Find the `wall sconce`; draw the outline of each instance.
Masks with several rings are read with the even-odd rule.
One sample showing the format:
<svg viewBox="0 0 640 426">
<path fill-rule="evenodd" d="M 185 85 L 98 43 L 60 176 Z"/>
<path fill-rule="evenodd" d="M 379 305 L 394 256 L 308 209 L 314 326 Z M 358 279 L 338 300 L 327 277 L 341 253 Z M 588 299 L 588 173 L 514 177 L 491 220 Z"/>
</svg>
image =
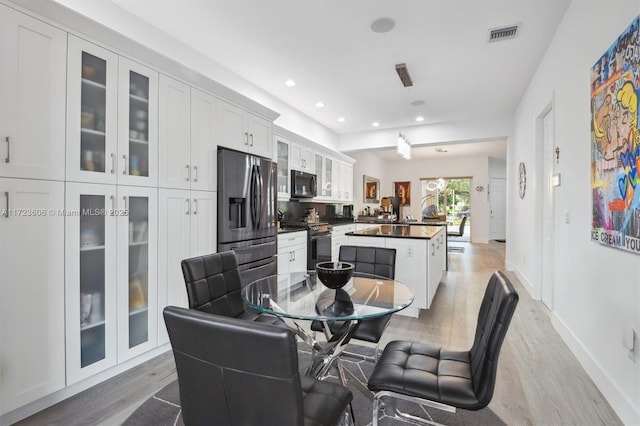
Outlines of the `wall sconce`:
<svg viewBox="0 0 640 426">
<path fill-rule="evenodd" d="M 556 164 L 560 163 L 559 162 L 560 148 L 558 147 L 555 148 L 556 160 Z"/>
<path fill-rule="evenodd" d="M 477 192 L 481 192 L 484 191 L 484 187 L 481 185 L 477 186 L 476 185 L 475 189 Z"/>
</svg>

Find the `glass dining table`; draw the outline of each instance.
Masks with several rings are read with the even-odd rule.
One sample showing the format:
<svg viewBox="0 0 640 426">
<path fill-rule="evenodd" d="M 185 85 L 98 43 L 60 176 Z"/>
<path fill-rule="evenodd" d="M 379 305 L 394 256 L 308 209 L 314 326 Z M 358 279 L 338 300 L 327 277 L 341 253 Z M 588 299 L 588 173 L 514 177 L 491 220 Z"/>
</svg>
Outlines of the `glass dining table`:
<svg viewBox="0 0 640 426">
<path fill-rule="evenodd" d="M 345 286 L 336 290 L 326 287 L 320 280 L 315 271 L 306 271 L 267 276 L 249 284 L 242 291 L 243 300 L 250 307 L 262 313 L 273 315 L 283 318 L 299 337 L 312 348 L 312 359 L 307 373 L 317 378 L 325 377 L 333 366 L 337 366 L 343 385 L 347 385 L 346 375 L 353 376 L 340 364 L 340 356 L 362 320 L 392 314 L 409 306 L 414 301 L 414 294 L 409 287 L 395 280 L 371 275 L 363 275 L 353 276 Z M 303 327 L 298 324 L 298 320 L 321 321 L 327 342 L 320 342 Z M 337 332 L 332 334 L 330 324 L 335 321 L 345 322 L 348 326 L 332 328 Z M 353 383 L 358 387 L 366 387 L 356 379 L 357 383 Z"/>
</svg>

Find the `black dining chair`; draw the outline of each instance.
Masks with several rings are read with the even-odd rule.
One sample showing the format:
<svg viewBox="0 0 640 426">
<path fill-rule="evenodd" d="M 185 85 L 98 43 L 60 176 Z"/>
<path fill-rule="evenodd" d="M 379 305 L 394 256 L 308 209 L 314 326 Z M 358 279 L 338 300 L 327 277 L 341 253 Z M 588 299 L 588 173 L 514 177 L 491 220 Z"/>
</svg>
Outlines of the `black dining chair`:
<svg viewBox="0 0 640 426">
<path fill-rule="evenodd" d="M 348 415 L 347 409 L 352 401 L 352 392 L 340 384 L 316 380 L 312 377 L 300 375 L 296 339 L 291 329 L 266 324 L 255 323 L 193 310 L 169 306 L 163 312 L 174 355 L 179 388 L 182 417 L 185 425 L 280 425 L 285 426 L 318 425 L 335 425 L 342 419 L 352 420 Z"/>
<path fill-rule="evenodd" d="M 287 326 L 280 318 L 270 315 L 264 315 L 246 308 L 241 296 L 241 281 L 235 251 L 219 252 L 182 260 L 181 265 L 188 297 L 189 308 L 209 313 L 252 321 L 269 323 Z"/>
<path fill-rule="evenodd" d="M 396 249 L 376 247 L 345 245 L 341 245 L 338 260 L 355 264 L 353 276 L 377 276 L 391 279 L 395 278 Z M 379 350 L 379 342 L 391 319 L 391 315 L 383 315 L 385 316 L 361 320 L 356 330 L 351 338 L 376 344 L 375 359 L 377 362 Z M 329 328 L 332 334 L 336 334 L 346 332 L 348 328 L 348 324 L 343 321 L 329 322 Z M 313 321 L 310 328 L 314 331 L 324 331 L 323 324 L 319 321 Z"/>
<path fill-rule="evenodd" d="M 496 271 L 490 278 L 480 307 L 473 346 L 467 351 L 455 351 L 426 344 L 404 341 L 393 341 L 386 346 L 368 381 L 368 388 L 375 393 L 373 408 L 373 426 L 377 425 L 382 397 L 389 397 L 413 402 L 423 405 L 455 413 L 456 409 L 478 410 L 487 406 L 492 398 L 495 385 L 498 361 L 501 347 L 519 299 L 518 294 L 513 285 L 502 272 Z M 411 416 L 396 410 L 396 416 Z"/>
</svg>

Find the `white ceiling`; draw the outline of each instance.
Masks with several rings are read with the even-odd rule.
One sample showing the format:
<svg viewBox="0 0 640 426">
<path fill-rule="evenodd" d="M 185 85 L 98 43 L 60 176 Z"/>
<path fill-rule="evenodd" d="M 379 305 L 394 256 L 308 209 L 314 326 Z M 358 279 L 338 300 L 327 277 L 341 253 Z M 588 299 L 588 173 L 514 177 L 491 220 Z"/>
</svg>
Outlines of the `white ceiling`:
<svg viewBox="0 0 640 426">
<path fill-rule="evenodd" d="M 379 129 L 400 127 L 417 124 L 414 117 L 424 116 L 424 124 L 510 115 L 516 108 L 568 5 L 569 0 L 101 0 L 96 3 L 112 2 L 209 57 L 340 135 L 373 130 L 372 122 L 380 122 Z M 516 39 L 488 43 L 488 30 L 513 24 L 520 25 Z M 391 17 L 397 25 L 390 32 L 382 34 L 371 31 L 371 23 L 379 17 Z M 394 68 L 397 63 L 407 63 L 414 87 L 403 88 Z M 285 87 L 286 78 L 297 81 L 296 87 Z M 411 106 L 410 101 L 424 100 L 423 106 Z M 73 8 L 73 0 L 58 0 Z M 326 103 L 324 108 L 315 107 L 317 100 Z M 340 116 L 345 117 L 345 123 L 337 122 Z"/>
</svg>

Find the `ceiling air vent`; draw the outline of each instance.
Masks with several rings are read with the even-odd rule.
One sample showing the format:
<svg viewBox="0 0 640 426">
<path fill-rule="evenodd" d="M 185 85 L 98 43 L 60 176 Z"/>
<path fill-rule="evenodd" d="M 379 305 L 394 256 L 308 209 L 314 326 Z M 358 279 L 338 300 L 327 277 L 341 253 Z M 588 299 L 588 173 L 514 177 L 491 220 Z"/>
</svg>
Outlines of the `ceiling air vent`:
<svg viewBox="0 0 640 426">
<path fill-rule="evenodd" d="M 489 30 L 489 42 L 493 42 L 505 40 L 515 38 L 518 27 L 517 25 L 493 29 Z"/>
</svg>

